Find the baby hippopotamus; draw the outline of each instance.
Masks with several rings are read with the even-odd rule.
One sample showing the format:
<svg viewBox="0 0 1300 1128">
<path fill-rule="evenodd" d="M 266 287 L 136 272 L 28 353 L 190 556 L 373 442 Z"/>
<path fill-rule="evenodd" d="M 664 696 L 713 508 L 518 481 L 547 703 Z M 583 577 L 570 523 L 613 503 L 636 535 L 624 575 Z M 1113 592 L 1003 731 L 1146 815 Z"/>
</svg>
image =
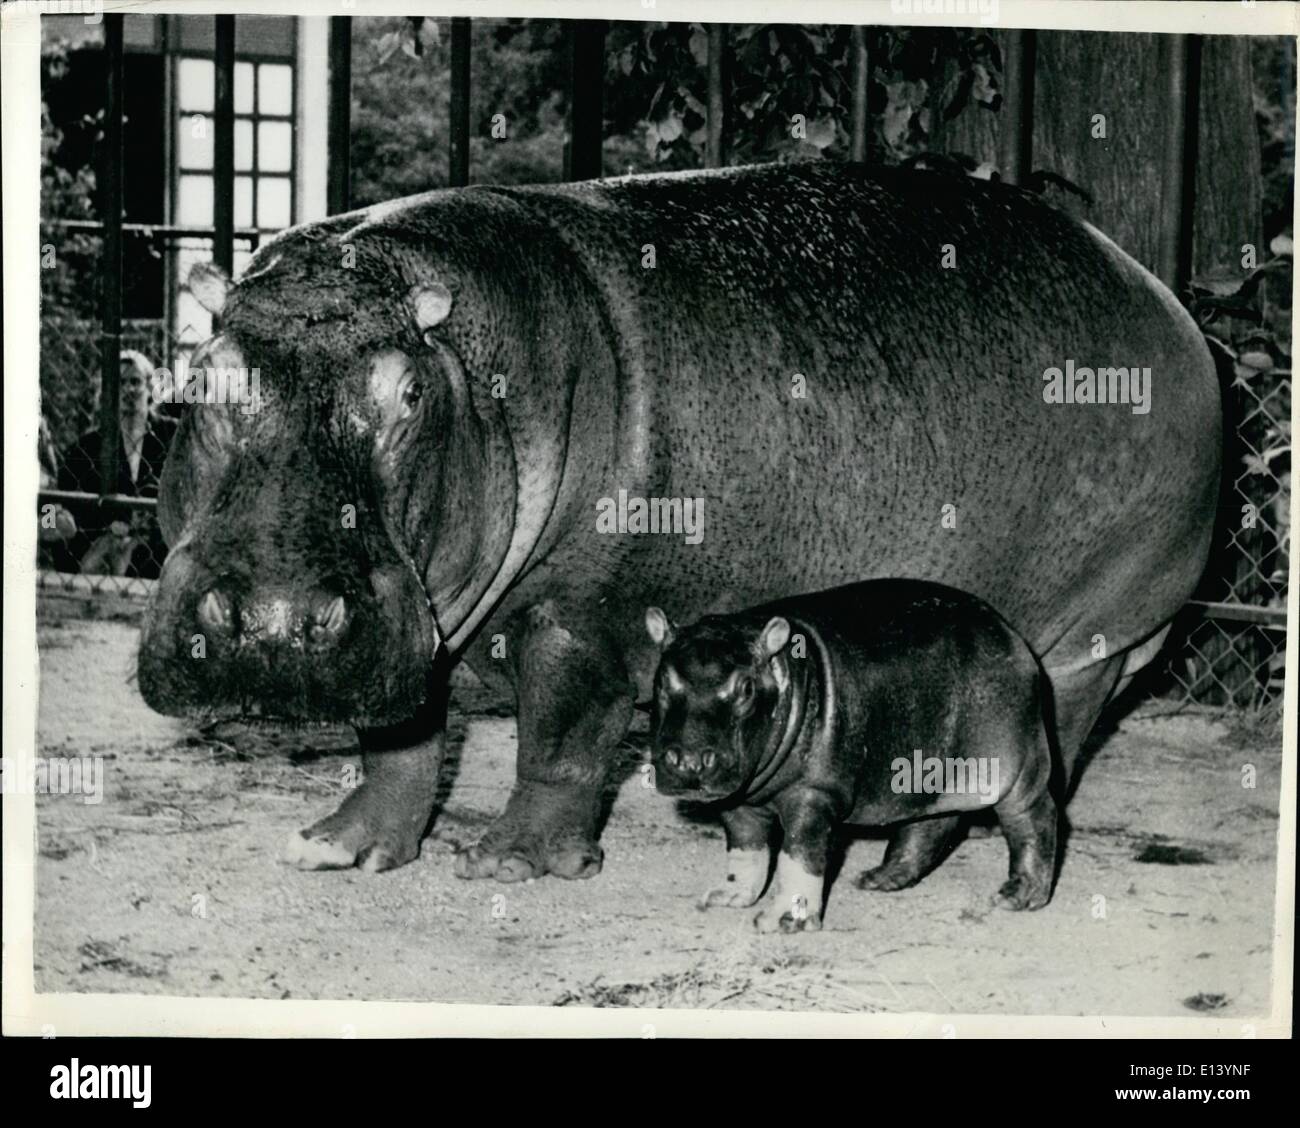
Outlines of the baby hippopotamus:
<svg viewBox="0 0 1300 1128">
<path fill-rule="evenodd" d="M 1052 769 L 1038 662 L 1024 641 L 987 603 L 937 583 L 878 579 L 732 614 L 709 616 L 678 631 L 658 607 L 646 610 L 646 629 L 661 650 L 653 706 L 653 761 L 657 788 L 667 794 L 727 802 L 721 814 L 727 841 L 727 885 L 707 892 L 699 906 L 753 906 L 767 887 L 775 819 L 784 831 L 770 902 L 754 918 L 760 931 L 819 930 L 833 835 L 842 824 L 897 825 L 881 864 L 857 877 L 859 888 L 892 892 L 914 884 L 939 863 L 952 845 L 962 812 L 993 805 L 1010 852 L 1009 876 L 994 901 L 1007 909 L 1039 909 L 1050 900 L 1055 867 L 1057 807 L 1049 788 Z"/>
</svg>

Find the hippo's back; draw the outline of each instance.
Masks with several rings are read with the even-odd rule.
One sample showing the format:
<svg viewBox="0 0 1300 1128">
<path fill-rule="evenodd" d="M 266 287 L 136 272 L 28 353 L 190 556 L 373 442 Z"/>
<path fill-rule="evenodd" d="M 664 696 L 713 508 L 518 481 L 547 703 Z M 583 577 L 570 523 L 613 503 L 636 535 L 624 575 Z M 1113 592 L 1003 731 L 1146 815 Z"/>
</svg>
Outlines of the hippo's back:
<svg viewBox="0 0 1300 1128">
<path fill-rule="evenodd" d="M 1052 668 L 1087 664 L 1093 634 L 1105 633 L 1113 654 L 1138 642 L 1170 618 L 1195 586 L 1207 552 L 1219 476 L 1220 402 L 1213 361 L 1193 321 L 1157 280 L 1103 236 L 1022 190 L 966 178 L 816 162 L 546 188 L 496 189 L 548 220 L 602 300 L 614 343 L 626 430 L 623 460 L 609 468 L 609 487 L 652 496 L 704 498 L 707 528 L 699 546 L 649 536 L 627 558 L 631 591 L 680 590 L 682 618 L 879 576 L 909 576 L 942 582 L 992 601 Z M 1046 373 L 1074 368 L 1124 368 L 1144 377 L 1147 404 L 1049 402 Z M 701 581 L 698 591 L 680 584 L 684 550 Z"/>
</svg>

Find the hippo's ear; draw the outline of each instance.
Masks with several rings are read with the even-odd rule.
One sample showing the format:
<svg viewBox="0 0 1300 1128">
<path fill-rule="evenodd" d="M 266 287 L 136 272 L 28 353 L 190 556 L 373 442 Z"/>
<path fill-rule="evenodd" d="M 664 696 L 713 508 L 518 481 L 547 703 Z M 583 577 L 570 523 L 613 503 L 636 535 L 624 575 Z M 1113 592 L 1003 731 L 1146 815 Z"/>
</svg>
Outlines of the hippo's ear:
<svg viewBox="0 0 1300 1128">
<path fill-rule="evenodd" d="M 452 292 L 447 286 L 439 282 L 414 286 L 408 291 L 407 300 L 413 312 L 416 326 L 422 338 L 427 340 L 427 334 L 450 315 L 453 302 Z"/>
<path fill-rule="evenodd" d="M 647 608 L 645 615 L 645 623 L 648 634 L 657 646 L 662 649 L 671 644 L 675 632 L 675 628 L 664 612 L 658 607 L 652 606 Z"/>
<path fill-rule="evenodd" d="M 760 637 L 760 648 L 766 658 L 771 658 L 780 652 L 788 642 L 791 631 L 789 622 L 784 618 L 778 616 L 773 618 L 766 624 Z"/>
<path fill-rule="evenodd" d="M 187 278 L 187 287 L 204 309 L 219 316 L 224 308 L 230 286 L 230 280 L 223 270 L 215 264 L 199 262 L 192 267 Z"/>
</svg>

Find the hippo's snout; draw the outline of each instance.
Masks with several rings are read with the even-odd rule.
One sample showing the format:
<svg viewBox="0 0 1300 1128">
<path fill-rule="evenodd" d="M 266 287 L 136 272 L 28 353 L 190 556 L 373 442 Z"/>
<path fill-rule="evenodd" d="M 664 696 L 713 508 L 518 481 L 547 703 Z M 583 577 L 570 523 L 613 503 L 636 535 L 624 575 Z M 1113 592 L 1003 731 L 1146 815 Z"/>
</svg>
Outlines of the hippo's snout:
<svg viewBox="0 0 1300 1128">
<path fill-rule="evenodd" d="M 711 748 L 698 749 L 681 746 L 669 746 L 659 750 L 654 757 L 656 787 L 662 794 L 677 795 L 697 794 L 701 797 L 716 797 L 730 794 L 735 785 L 727 759 Z"/>
<path fill-rule="evenodd" d="M 277 644 L 299 651 L 309 648 L 320 650 L 338 645 L 344 637 L 350 616 L 349 604 L 343 596 L 323 591 L 301 595 L 293 592 L 260 593 L 245 601 L 219 586 L 208 588 L 199 599 L 195 614 L 200 628 L 229 638 L 243 648 Z"/>
<path fill-rule="evenodd" d="M 217 573 L 184 547 L 168 558 L 145 624 L 138 662 L 139 688 L 150 706 L 161 713 L 207 719 L 248 716 L 297 721 L 337 721 L 369 726 L 395 723 L 409 718 L 426 698 L 438 637 L 425 594 L 413 572 L 399 565 L 331 576 L 279 576 L 261 580 L 247 571 Z"/>
</svg>

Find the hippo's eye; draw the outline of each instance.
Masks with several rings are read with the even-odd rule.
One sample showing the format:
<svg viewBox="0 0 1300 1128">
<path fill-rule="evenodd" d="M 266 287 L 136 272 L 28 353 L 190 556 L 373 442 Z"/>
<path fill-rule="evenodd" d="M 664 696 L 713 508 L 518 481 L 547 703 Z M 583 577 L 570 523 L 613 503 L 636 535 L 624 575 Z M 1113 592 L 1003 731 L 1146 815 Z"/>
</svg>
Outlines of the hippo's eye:
<svg viewBox="0 0 1300 1128">
<path fill-rule="evenodd" d="M 423 386 L 412 377 L 401 393 L 402 412 L 404 417 L 409 416 L 416 409 L 423 395 Z"/>
<path fill-rule="evenodd" d="M 755 688 L 753 678 L 745 677 L 739 680 L 734 699 L 736 707 L 742 710 L 747 709 L 752 703 L 755 693 Z"/>
</svg>

